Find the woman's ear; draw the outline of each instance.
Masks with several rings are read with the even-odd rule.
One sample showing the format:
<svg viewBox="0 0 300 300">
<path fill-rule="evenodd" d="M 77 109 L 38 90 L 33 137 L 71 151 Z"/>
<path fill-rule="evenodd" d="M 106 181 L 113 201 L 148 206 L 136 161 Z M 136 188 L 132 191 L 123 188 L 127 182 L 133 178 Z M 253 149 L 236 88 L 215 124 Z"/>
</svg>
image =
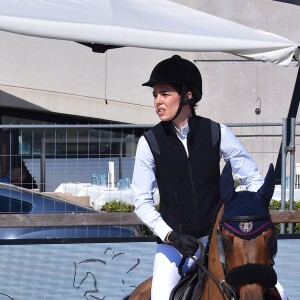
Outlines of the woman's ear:
<svg viewBox="0 0 300 300">
<path fill-rule="evenodd" d="M 192 99 L 193 97 L 192 93 L 193 92 L 189 91 L 185 94 L 185 99 Z"/>
</svg>

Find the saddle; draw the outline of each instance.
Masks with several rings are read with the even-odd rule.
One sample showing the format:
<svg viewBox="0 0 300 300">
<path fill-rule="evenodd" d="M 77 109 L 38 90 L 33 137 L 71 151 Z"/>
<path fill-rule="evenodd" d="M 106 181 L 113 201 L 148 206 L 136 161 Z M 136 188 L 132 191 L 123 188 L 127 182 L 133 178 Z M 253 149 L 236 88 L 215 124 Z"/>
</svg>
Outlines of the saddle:
<svg viewBox="0 0 300 300">
<path fill-rule="evenodd" d="M 194 270 L 185 275 L 174 288 L 172 291 L 170 295 L 170 300 L 189 300 L 193 299 L 195 292 L 199 287 L 201 291 L 198 299 L 200 299 L 200 297 L 202 293 L 202 287 L 201 289 L 202 283 L 202 275 L 200 275 L 201 277 L 200 279 L 199 276 L 198 271 L 199 269 L 196 267 L 198 270 Z"/>
<path fill-rule="evenodd" d="M 203 285 L 204 277 L 203 270 L 197 265 L 199 264 L 204 265 L 205 249 L 203 244 L 199 239 L 200 255 L 199 260 L 196 260 L 195 268 L 189 272 L 184 275 L 179 282 L 173 289 L 170 295 L 170 300 L 192 300 L 190 299 L 199 300 L 203 292 Z M 180 265 L 186 261 L 184 257 Z M 179 274 L 181 275 L 180 267 L 179 269 Z M 197 290 L 197 296 L 196 292 Z"/>
</svg>

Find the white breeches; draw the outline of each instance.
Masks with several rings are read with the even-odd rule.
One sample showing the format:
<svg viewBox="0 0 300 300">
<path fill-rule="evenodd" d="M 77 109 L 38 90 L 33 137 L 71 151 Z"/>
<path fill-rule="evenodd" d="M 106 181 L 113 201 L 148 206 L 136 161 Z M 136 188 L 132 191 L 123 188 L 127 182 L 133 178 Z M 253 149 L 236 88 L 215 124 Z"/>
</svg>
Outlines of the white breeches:
<svg viewBox="0 0 300 300">
<path fill-rule="evenodd" d="M 167 244 L 158 244 L 154 260 L 153 275 L 152 287 L 151 294 L 151 300 L 169 300 L 170 295 L 172 290 L 180 280 L 180 276 L 178 273 L 178 267 L 182 259 L 182 255 L 171 245 Z M 188 270 L 190 270 L 194 267 L 195 263 L 192 259 L 188 258 L 185 263 L 182 270 L 185 274 Z M 201 240 L 206 247 L 208 237 L 201 238 Z M 200 249 L 195 253 L 195 258 L 199 258 L 200 254 Z"/>
</svg>

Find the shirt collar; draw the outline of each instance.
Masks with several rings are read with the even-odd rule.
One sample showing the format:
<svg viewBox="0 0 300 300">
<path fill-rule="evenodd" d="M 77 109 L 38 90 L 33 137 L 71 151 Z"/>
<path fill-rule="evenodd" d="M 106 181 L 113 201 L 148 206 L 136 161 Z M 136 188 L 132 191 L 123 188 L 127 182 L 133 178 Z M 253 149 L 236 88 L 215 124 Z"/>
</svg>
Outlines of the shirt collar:
<svg viewBox="0 0 300 300">
<path fill-rule="evenodd" d="M 188 123 L 179 129 L 178 128 L 174 126 L 176 132 L 179 136 L 183 138 L 187 137 L 187 136 L 189 132 L 189 125 Z"/>
</svg>

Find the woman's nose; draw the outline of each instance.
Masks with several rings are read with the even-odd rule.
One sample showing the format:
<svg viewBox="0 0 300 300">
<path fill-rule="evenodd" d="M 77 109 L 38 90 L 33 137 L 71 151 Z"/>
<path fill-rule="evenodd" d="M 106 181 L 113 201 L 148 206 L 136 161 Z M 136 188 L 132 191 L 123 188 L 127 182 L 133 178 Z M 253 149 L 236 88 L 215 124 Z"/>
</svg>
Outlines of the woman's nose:
<svg viewBox="0 0 300 300">
<path fill-rule="evenodd" d="M 162 97 L 159 95 L 157 95 L 154 100 L 156 105 L 163 103 L 162 102 Z"/>
</svg>

